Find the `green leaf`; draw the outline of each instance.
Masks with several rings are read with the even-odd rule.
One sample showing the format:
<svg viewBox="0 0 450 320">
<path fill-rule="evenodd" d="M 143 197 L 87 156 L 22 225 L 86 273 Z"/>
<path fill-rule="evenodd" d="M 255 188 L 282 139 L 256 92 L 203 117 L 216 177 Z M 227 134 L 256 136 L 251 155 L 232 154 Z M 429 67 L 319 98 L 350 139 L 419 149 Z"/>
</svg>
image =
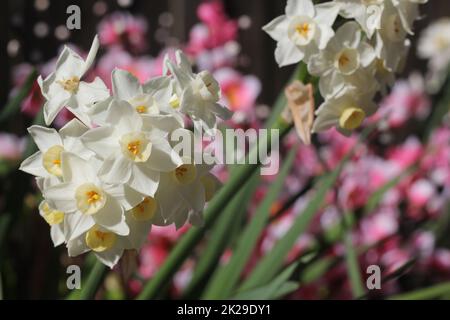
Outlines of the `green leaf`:
<svg viewBox="0 0 450 320">
<path fill-rule="evenodd" d="M 138 295 L 137 299 L 152 299 L 168 285 L 172 277 L 181 266 L 184 261 L 202 238 L 205 231 L 213 225 L 224 207 L 231 201 L 238 191 L 260 166 L 260 164 L 247 164 L 235 169 L 236 173 L 221 189 L 208 205 L 205 211 L 205 226 L 202 228 L 193 228 L 184 236 L 172 250 L 165 262 L 160 268 L 156 275 L 145 285 L 143 291 Z M 293 126 L 281 123 L 277 120 L 282 110 L 282 108 L 273 111 L 271 118 L 274 119 L 273 124 L 266 127 L 280 130 L 280 140 L 288 133 Z M 252 149 L 250 153 L 257 154 L 260 146 L 266 145 L 269 152 L 271 148 L 269 134 L 266 141 L 258 141 L 258 146 Z"/>
<path fill-rule="evenodd" d="M 224 210 L 214 227 L 210 232 L 210 236 L 207 242 L 207 246 L 200 256 L 195 268 L 191 281 L 183 294 L 185 297 L 189 297 L 204 286 L 207 281 L 207 279 L 219 262 L 220 258 L 232 239 L 230 235 L 231 230 L 235 225 L 247 211 L 248 204 L 260 182 L 259 176 L 256 172 L 246 185 Z"/>
<path fill-rule="evenodd" d="M 95 263 L 92 268 L 87 277 L 86 281 L 82 283 L 80 290 L 76 290 L 72 291 L 67 298 L 69 300 L 85 300 L 94 299 L 95 295 L 107 272 L 107 267 L 99 261 L 95 261 Z"/>
<path fill-rule="evenodd" d="M 315 214 L 319 211 L 328 192 L 333 186 L 340 174 L 343 167 L 353 153 L 354 148 L 344 157 L 336 168 L 330 173 L 320 178 L 315 188 L 316 192 L 307 205 L 303 212 L 299 214 L 294 223 L 287 233 L 276 243 L 270 252 L 265 255 L 240 288 L 240 290 L 247 290 L 261 286 L 268 282 L 279 270 L 285 261 L 288 254 L 300 235 L 305 231 Z M 359 138 L 359 142 L 364 141 L 376 126 L 369 126 L 363 130 Z"/>
<path fill-rule="evenodd" d="M 411 292 L 392 296 L 387 299 L 392 300 L 427 300 L 439 298 L 450 294 L 450 282 L 445 282 L 447 283 L 440 284 L 427 288 L 421 289 Z"/>
<path fill-rule="evenodd" d="M 412 174 L 417 170 L 417 166 L 413 165 L 408 168 L 401 173 L 397 176 L 387 182 L 372 194 L 368 200 L 365 206 L 364 210 L 365 214 L 369 214 L 375 210 L 378 206 L 387 192 L 396 186 L 405 178 Z"/>
<path fill-rule="evenodd" d="M 300 280 L 302 284 L 307 284 L 311 283 L 315 281 L 321 277 L 328 271 L 331 266 L 335 264 L 336 260 L 335 258 L 325 257 L 325 258 L 315 261 L 310 264 L 306 267 L 304 269 L 302 273 L 301 274 Z"/>
<path fill-rule="evenodd" d="M 262 300 L 277 299 L 298 289 L 299 283 L 292 281 L 288 281 L 296 269 L 299 263 L 294 263 L 288 267 L 278 276 L 271 282 L 267 285 L 262 287 L 247 291 L 242 292 L 238 292 L 232 299 L 237 300 Z"/>
<path fill-rule="evenodd" d="M 286 178 L 292 166 L 297 148 L 297 146 L 291 150 L 276 179 L 272 184 L 267 192 L 264 199 L 256 210 L 254 215 L 245 228 L 242 235 L 239 239 L 237 248 L 233 249 L 233 254 L 228 264 L 217 270 L 209 284 L 203 297 L 207 299 L 215 299 L 226 298 L 230 296 L 234 287 L 238 281 L 242 271 L 248 261 L 261 233 L 266 225 L 270 214 L 271 207 L 277 198 L 284 184 Z"/>
<path fill-rule="evenodd" d="M 256 287 L 265 283 L 278 272 L 280 268 L 283 264 L 287 255 L 299 237 L 306 229 L 316 212 L 319 210 L 326 195 L 336 180 L 340 172 L 340 167 L 324 177 L 316 189 L 316 193 L 310 201 L 304 211 L 300 214 L 284 237 L 278 241 L 270 252 L 266 254 L 255 268 L 251 274 L 242 285 L 241 290 L 247 290 Z"/>
<path fill-rule="evenodd" d="M 360 268 L 358 260 L 358 255 L 353 245 L 352 227 L 354 223 L 353 218 L 353 212 L 349 212 L 344 215 L 344 222 L 346 226 L 346 234 L 344 238 L 345 250 L 345 257 L 348 275 L 350 282 L 353 297 L 357 299 L 365 294 L 365 291 L 362 279 L 361 274 Z"/>
<path fill-rule="evenodd" d="M 33 70 L 28 76 L 19 91 L 7 104 L 3 109 L 0 114 L 0 123 L 2 123 L 9 118 L 20 111 L 20 108 L 23 101 L 28 95 L 31 90 L 33 85 L 37 78 L 37 71 Z"/>
</svg>

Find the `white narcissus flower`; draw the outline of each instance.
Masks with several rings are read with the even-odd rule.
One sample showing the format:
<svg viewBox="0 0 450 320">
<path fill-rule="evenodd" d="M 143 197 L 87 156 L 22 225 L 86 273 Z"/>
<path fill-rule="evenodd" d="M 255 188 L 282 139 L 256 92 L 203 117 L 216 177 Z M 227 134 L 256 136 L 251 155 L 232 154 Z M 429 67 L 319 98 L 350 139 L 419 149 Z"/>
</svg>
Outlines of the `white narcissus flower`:
<svg viewBox="0 0 450 320">
<path fill-rule="evenodd" d="M 47 178 L 53 177 L 62 178 L 61 153 L 65 151 L 73 152 L 86 159 L 90 157 L 93 153 L 85 148 L 81 143 L 79 138 L 89 129 L 77 119 L 73 119 L 57 132 L 55 129 L 34 125 L 27 129 L 34 140 L 39 150 L 28 158 L 23 161 L 19 169 L 23 171 L 38 177 Z"/>
<path fill-rule="evenodd" d="M 268 24 L 263 27 L 263 30 L 269 34 L 277 43 L 277 47 L 275 53 L 276 60 L 280 67 L 297 63 L 303 60 L 308 61 L 310 56 L 318 51 L 324 49 L 334 34 L 332 26 L 336 19 L 341 6 L 334 2 L 325 3 L 314 6 L 312 0 L 288 0 L 286 5 L 285 14 L 276 18 Z"/>
<path fill-rule="evenodd" d="M 381 21 L 383 28 L 376 33 L 374 42 L 375 42 L 374 48 L 378 58 L 384 61 L 384 67 L 391 72 L 397 72 L 401 69 L 402 63 L 409 47 L 408 41 L 406 38 L 407 34 L 399 14 L 390 1 L 386 2 Z"/>
<path fill-rule="evenodd" d="M 374 82 L 368 68 L 373 62 L 376 56 L 373 48 L 366 42 L 362 40 L 362 33 L 358 24 L 354 22 L 348 22 L 337 30 L 335 36 L 328 44 L 325 50 L 311 57 L 308 67 L 309 72 L 313 75 L 320 76 L 320 81 L 319 85 L 321 93 L 326 99 L 333 96 L 343 90 L 346 85 L 354 85 L 357 89 L 368 90 L 367 83 Z M 373 84 L 368 86 L 373 88 Z"/>
<path fill-rule="evenodd" d="M 177 62 L 175 66 L 166 56 L 165 64 L 172 74 L 176 82 L 176 99 L 180 102 L 172 101 L 172 106 L 177 108 L 178 102 L 180 112 L 190 117 L 198 130 L 203 128 L 208 135 L 213 135 L 217 125 L 217 121 L 216 117 L 226 120 L 231 117 L 232 112 L 218 103 L 220 99 L 220 88 L 218 83 L 214 78 L 211 73 L 207 71 L 203 71 L 198 74 L 193 74 L 192 67 L 187 58 L 181 51 L 177 51 L 176 56 Z"/>
<path fill-rule="evenodd" d="M 426 4 L 429 0 L 392 0 L 393 5 L 396 7 L 404 28 L 409 34 L 415 34 L 412 30 L 414 21 L 419 17 L 419 4 Z"/>
<path fill-rule="evenodd" d="M 427 77 L 427 88 L 431 93 L 435 93 L 440 89 L 446 78 L 448 73 L 448 67 L 450 64 L 450 18 L 443 18 L 433 23 L 423 31 L 420 37 L 418 47 L 418 55 L 424 59 L 429 59 L 428 68 L 429 69 Z"/>
<path fill-rule="evenodd" d="M 164 76 L 152 79 L 144 84 L 140 84 L 138 79 L 129 72 L 121 69 L 114 69 L 112 73 L 112 85 L 113 97 L 98 103 L 92 108 L 91 116 L 95 123 L 102 125 L 107 117 L 109 107 L 113 98 L 117 100 L 122 100 L 128 102 L 135 110 L 140 115 L 141 115 L 146 123 L 150 122 L 166 131 L 172 131 L 185 125 L 181 114 L 171 107 L 170 102 L 173 90 L 171 80 L 169 77 Z"/>
<path fill-rule="evenodd" d="M 69 256 L 76 256 L 92 250 L 100 261 L 111 268 L 118 262 L 122 255 L 124 250 L 128 250 L 132 249 L 139 250 L 148 238 L 155 215 L 159 213 L 158 205 L 152 197 L 147 197 L 135 207 L 125 213 L 125 218 L 130 230 L 129 234 L 125 236 L 114 233 L 96 224 L 86 232 L 67 243 Z"/>
<path fill-rule="evenodd" d="M 385 3 L 391 0 L 334 0 L 340 4 L 340 13 L 344 18 L 349 19 L 355 19 L 359 23 L 361 27 L 365 32 L 368 38 L 372 38 L 376 30 L 380 30 L 382 26 L 381 17 L 383 13 L 385 7 Z"/>
<path fill-rule="evenodd" d="M 88 83 L 81 80 L 91 66 L 95 58 L 99 45 L 98 38 L 96 35 L 86 60 L 83 60 L 79 55 L 69 48 L 65 46 L 56 63 L 56 70 L 52 73 L 44 80 L 40 77 L 37 79 L 43 95 L 47 101 L 44 106 L 44 112 L 45 122 L 48 126 L 52 123 L 56 116 L 65 106 L 85 124 L 90 126 L 90 120 L 86 112 L 97 102 L 106 99 L 109 95 L 109 91 L 101 79 L 97 77 L 93 82 Z"/>
<path fill-rule="evenodd" d="M 98 225 L 94 224 L 85 232 L 72 239 L 67 242 L 68 254 L 70 257 L 74 257 L 92 250 L 96 257 L 104 264 L 112 269 L 118 262 L 122 255 L 127 243 L 126 238 L 108 230 Z"/>
<path fill-rule="evenodd" d="M 129 228 L 125 220 L 124 212 L 131 209 L 143 200 L 143 196 L 124 185 L 116 185 L 108 184 L 99 179 L 98 174 L 98 162 L 93 158 L 85 160 L 73 154 L 64 151 L 61 155 L 62 161 L 63 183 L 46 188 L 43 191 L 44 198 L 51 204 L 54 209 L 65 213 L 64 220 L 64 232 L 66 241 L 72 240 L 84 233 L 95 225 L 114 233 L 125 236 L 129 234 Z"/>
<path fill-rule="evenodd" d="M 50 205 L 47 201 L 43 200 L 39 206 L 39 213 L 50 226 L 50 230 L 51 238 L 53 242 L 55 247 L 60 245 L 65 242 L 64 229 L 64 219 L 65 215 L 64 212 L 54 209 Z"/>
<path fill-rule="evenodd" d="M 377 108 L 377 106 L 373 101 L 373 95 L 367 95 L 356 96 L 352 94 L 345 94 L 340 96 L 332 98 L 326 101 L 320 106 L 316 112 L 317 117 L 315 120 L 313 127 L 313 132 L 317 133 L 335 127 L 342 133 L 346 135 L 350 134 L 352 130 L 359 128 L 367 116 L 368 117 L 373 115 Z"/>
<path fill-rule="evenodd" d="M 181 228 L 188 220 L 192 225 L 201 226 L 203 223 L 203 219 L 202 212 L 206 203 L 209 201 L 220 187 L 220 183 L 216 177 L 210 173 L 211 166 L 204 164 L 196 164 L 187 158 L 183 158 L 183 164 L 171 172 L 162 174 L 161 176 L 160 187 L 155 197 L 161 208 L 161 213 L 160 222 L 154 221 L 153 223 L 157 225 L 168 225 L 174 223 L 177 229 Z"/>
<path fill-rule="evenodd" d="M 157 189 L 161 172 L 168 172 L 174 169 L 180 164 L 181 160 L 171 147 L 167 139 L 167 134 L 158 129 L 150 130 L 144 124 L 144 120 L 128 102 L 121 100 L 113 100 L 109 108 L 109 113 L 105 120 L 105 126 L 89 130 L 81 138 L 82 143 L 96 154 L 103 162 L 98 174 L 105 182 L 117 184 L 126 184 L 138 192 L 153 197 Z"/>
</svg>

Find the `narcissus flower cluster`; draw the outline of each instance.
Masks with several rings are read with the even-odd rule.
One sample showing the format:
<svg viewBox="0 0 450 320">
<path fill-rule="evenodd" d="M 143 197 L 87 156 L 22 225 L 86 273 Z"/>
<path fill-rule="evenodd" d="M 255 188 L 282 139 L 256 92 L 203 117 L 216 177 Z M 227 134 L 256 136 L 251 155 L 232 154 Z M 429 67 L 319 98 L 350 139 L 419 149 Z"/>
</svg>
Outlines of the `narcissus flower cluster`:
<svg viewBox="0 0 450 320">
<path fill-rule="evenodd" d="M 316 111 L 316 118 L 311 131 L 318 132 L 335 127 L 342 133 L 347 135 L 353 130 L 359 128 L 365 118 L 373 114 L 377 108 L 374 99 L 378 92 L 386 93 L 386 88 L 393 83 L 396 73 L 402 69 L 405 56 L 410 46 L 410 42 L 407 38 L 408 34 L 413 34 L 412 25 L 419 15 L 418 6 L 429 0 L 336 0 L 314 5 L 312 0 L 288 0 L 284 15 L 278 17 L 262 28 L 277 42 L 275 57 L 280 67 L 303 62 L 307 65 L 308 70 L 311 75 L 319 77 L 319 90 L 325 101 Z M 350 21 L 345 21 L 334 31 L 333 26 L 339 16 Z"/>
<path fill-rule="evenodd" d="M 100 43 L 96 36 L 87 57 L 84 59 L 66 46 L 57 60 L 56 70 L 44 79 L 38 78 L 39 85 L 45 99 L 44 114 L 46 125 L 51 125 L 57 115 L 65 108 L 77 116 L 58 131 L 52 128 L 34 125 L 28 129 L 39 150 L 22 163 L 21 170 L 34 175 L 44 198 L 39 207 L 41 216 L 51 225 L 51 236 L 55 246 L 65 244 L 71 257 L 92 250 L 100 261 L 112 268 L 118 262 L 124 250 L 140 248 L 146 239 L 152 225 L 166 226 L 174 223 L 178 229 L 188 222 L 197 225 L 202 224 L 202 211 L 219 187 L 218 181 L 210 172 L 212 166 L 195 163 L 193 154 L 178 152 L 171 135 L 177 129 L 177 135 L 192 138 L 189 145 L 193 142 L 193 133 L 184 127 L 186 118 L 190 118 L 196 127 L 214 135 L 219 118 L 226 119 L 232 115 L 230 111 L 218 103 L 220 99 L 220 90 L 217 82 L 209 72 L 194 73 L 188 60 L 181 51 L 177 52 L 175 62 L 166 57 L 164 74 L 142 84 L 129 72 L 117 69 L 112 72 L 112 95 L 99 77 L 92 82 L 86 82 L 84 77 L 94 61 Z"/>
</svg>

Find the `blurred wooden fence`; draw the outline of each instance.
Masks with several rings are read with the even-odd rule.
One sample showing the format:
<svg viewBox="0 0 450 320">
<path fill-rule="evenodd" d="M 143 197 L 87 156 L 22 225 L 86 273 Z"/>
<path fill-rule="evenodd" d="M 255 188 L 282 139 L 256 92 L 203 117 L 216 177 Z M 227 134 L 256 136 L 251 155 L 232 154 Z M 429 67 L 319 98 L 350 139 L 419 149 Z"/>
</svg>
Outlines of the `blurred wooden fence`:
<svg viewBox="0 0 450 320">
<path fill-rule="evenodd" d="M 37 11 L 35 7 L 35 0 L 8 0 L 2 2 L 2 9 L 0 13 L 0 36 L 3 54 L 10 39 L 18 39 L 21 45 L 17 57 L 11 58 L 4 53 L 0 63 L 0 80 L 3 85 L 0 88 L 0 103 L 4 104 L 9 88 L 10 66 L 23 61 L 45 61 L 55 56 L 60 43 L 53 35 L 52 31 L 56 26 L 65 24 L 67 16 L 65 12 L 67 7 L 72 4 L 76 4 L 80 6 L 82 13 L 82 27 L 80 31 L 72 31 L 68 40 L 88 49 L 93 36 L 96 31 L 96 26 L 101 17 L 94 15 L 92 5 L 98 1 L 88 0 L 51 0 L 48 9 L 43 11 Z M 252 24 L 249 29 L 241 31 L 240 38 L 243 52 L 249 62 L 243 71 L 257 75 L 263 82 L 263 91 L 259 101 L 266 103 L 272 103 L 277 92 L 279 92 L 293 68 L 278 69 L 273 58 L 275 43 L 261 31 L 261 26 L 284 12 L 285 0 L 224 0 L 228 14 L 235 18 L 245 15 L 251 17 Z M 187 39 L 190 27 L 197 22 L 195 9 L 202 0 L 135 0 L 126 9 L 135 14 L 140 14 L 148 19 L 150 52 L 154 55 L 160 50 L 160 44 L 154 39 L 154 32 L 158 26 L 158 16 L 164 12 L 171 12 L 174 18 L 174 22 L 170 30 L 171 35 L 183 41 Z M 424 7 L 423 13 L 425 18 L 418 23 L 418 31 L 431 20 L 443 16 L 450 16 L 450 0 L 429 0 L 429 4 Z M 41 21 L 47 23 L 50 31 L 49 35 L 43 38 L 37 38 L 33 31 L 34 26 Z M 121 9 L 116 0 L 101 0 L 108 5 L 108 13 Z M 415 68 L 423 68 L 423 63 L 411 58 L 408 69 Z"/>
</svg>

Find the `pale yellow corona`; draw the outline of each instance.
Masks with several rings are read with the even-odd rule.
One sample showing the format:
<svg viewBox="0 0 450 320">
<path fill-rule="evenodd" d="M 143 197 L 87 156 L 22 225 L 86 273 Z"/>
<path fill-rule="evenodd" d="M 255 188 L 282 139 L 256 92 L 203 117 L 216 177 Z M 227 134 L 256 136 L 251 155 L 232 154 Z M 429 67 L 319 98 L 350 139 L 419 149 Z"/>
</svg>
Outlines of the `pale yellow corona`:
<svg viewBox="0 0 450 320">
<path fill-rule="evenodd" d="M 132 132 L 122 136 L 120 142 L 123 154 L 131 160 L 135 162 L 145 162 L 149 158 L 151 151 L 151 144 L 144 133 L 140 132 Z"/>
<path fill-rule="evenodd" d="M 61 154 L 64 150 L 63 146 L 57 145 L 56 145 L 51 147 L 43 154 L 43 166 L 49 173 L 58 177 L 62 177 L 61 160 Z"/>
<path fill-rule="evenodd" d="M 175 169 L 173 172 L 173 175 L 175 179 L 178 183 L 183 185 L 192 183 L 196 178 L 197 174 L 197 170 L 195 166 L 196 165 L 188 164 L 183 164 Z"/>
<path fill-rule="evenodd" d="M 76 189 L 75 196 L 78 209 L 83 213 L 88 215 L 92 215 L 96 213 L 104 207 L 106 202 L 106 196 L 102 190 L 95 185 L 91 183 L 87 183 L 80 186 Z"/>
<path fill-rule="evenodd" d="M 140 221 L 147 221 L 153 218 L 156 212 L 157 207 L 157 203 L 155 199 L 151 197 L 146 197 L 143 201 L 134 208 L 132 210 L 132 216 L 135 220 Z"/>
<path fill-rule="evenodd" d="M 56 225 L 62 223 L 64 219 L 64 213 L 61 211 L 55 210 L 49 206 L 50 205 L 46 202 L 42 202 L 44 203 L 40 206 L 41 213 L 46 222 L 50 225 Z"/>
<path fill-rule="evenodd" d="M 79 87 L 80 79 L 77 77 L 75 76 L 68 79 L 65 79 L 57 81 L 57 83 L 61 85 L 65 91 L 66 91 L 73 94 L 77 92 Z"/>
<path fill-rule="evenodd" d="M 339 120 L 339 124 L 341 128 L 349 130 L 353 130 L 359 127 L 360 127 L 366 116 L 365 112 L 361 108 L 353 107 L 349 107 L 344 110 L 341 115 Z"/>
<path fill-rule="evenodd" d="M 85 237 L 86 245 L 91 249 L 96 252 L 102 252 L 112 248 L 116 242 L 116 236 L 114 233 L 100 230 L 98 226 L 94 226 L 87 232 Z"/>
</svg>

